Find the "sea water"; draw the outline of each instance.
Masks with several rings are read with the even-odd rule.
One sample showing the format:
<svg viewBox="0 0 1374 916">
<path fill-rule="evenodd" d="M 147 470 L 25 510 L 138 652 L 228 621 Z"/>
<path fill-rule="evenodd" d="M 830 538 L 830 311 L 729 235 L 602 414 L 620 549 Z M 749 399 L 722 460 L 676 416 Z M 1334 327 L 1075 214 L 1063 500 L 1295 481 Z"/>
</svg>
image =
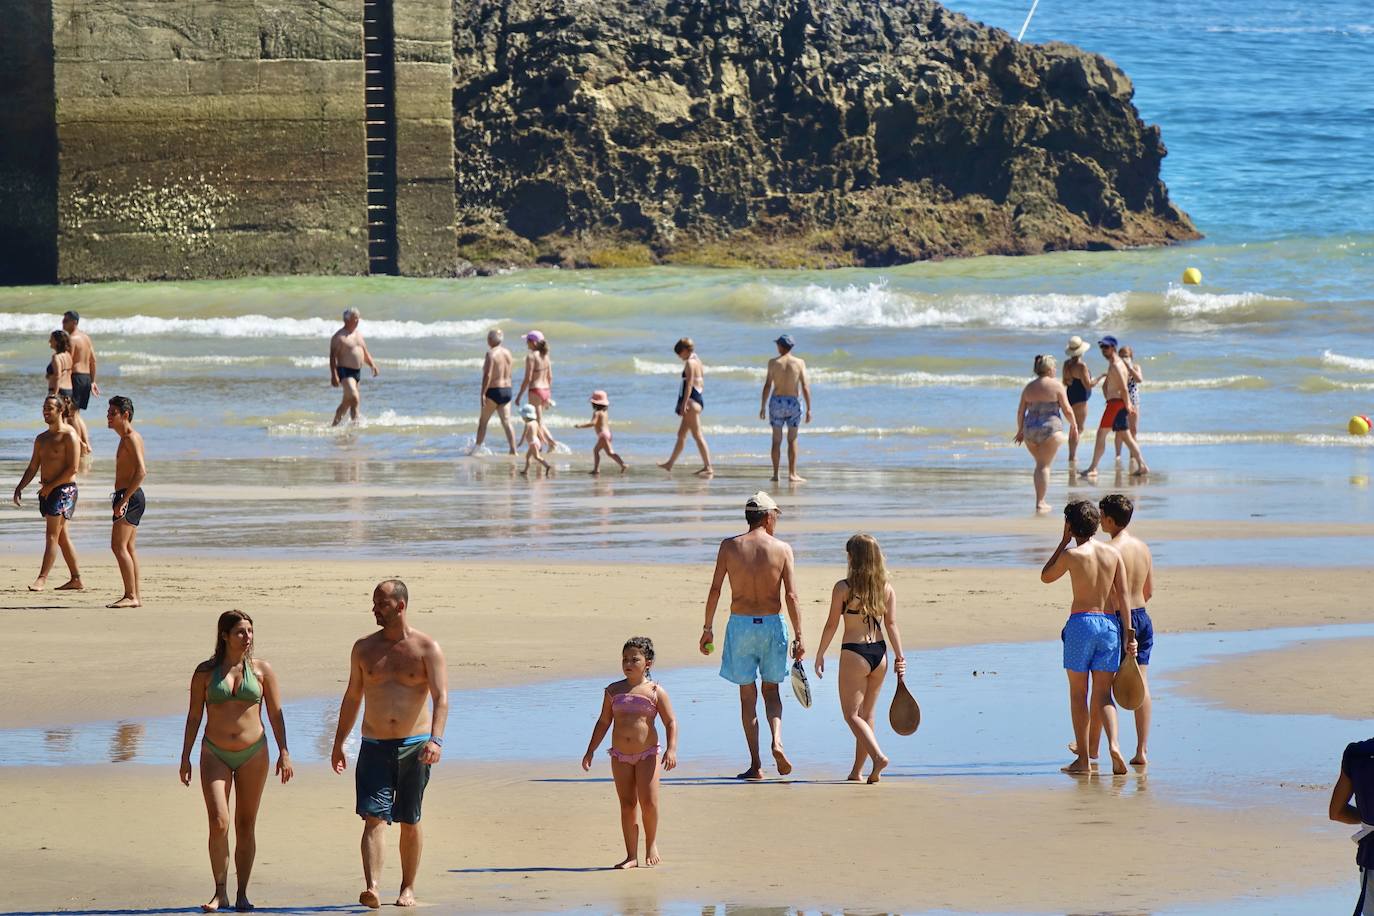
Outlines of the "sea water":
<svg viewBox="0 0 1374 916">
<path fill-rule="evenodd" d="M 1142 116 L 1163 129 L 1166 182 L 1208 238 L 1176 248 L 965 260 L 824 272 L 665 268 L 594 272 L 537 270 L 477 279 L 299 278 L 0 289 L 0 473 L 17 478 L 39 428 L 47 334 L 66 308 L 78 309 L 99 350 L 101 393 L 132 396 L 152 464 L 143 547 L 200 551 L 337 547 L 381 554 L 402 538 L 408 551 L 484 557 L 519 543 L 540 555 L 629 559 L 709 559 L 710 548 L 655 523 L 734 518 L 742 496 L 765 484 L 770 430 L 757 416 L 764 367 L 779 331 L 793 332 L 809 365 L 816 413 L 800 437 L 807 487 L 779 495 L 801 509 L 788 522 L 908 517 L 996 517 L 1030 508 L 1029 455 L 1012 441 L 1017 393 L 1037 352 L 1061 355 L 1068 335 L 1115 335 L 1134 348 L 1143 372 L 1140 438 L 1154 475 L 1144 484 L 1107 473 L 1099 486 L 1068 488 L 1061 461 L 1052 500 L 1118 487 L 1139 497 L 1144 518 L 1335 520 L 1369 517 L 1370 438 L 1348 436 L 1348 416 L 1374 412 L 1374 359 L 1369 318 L 1374 286 L 1374 196 L 1368 191 L 1367 150 L 1374 147 L 1374 105 L 1364 79 L 1374 48 L 1374 12 L 1365 4 L 1341 0 L 1295 10 L 1276 3 L 1042 1 L 1026 40 L 1068 40 L 1113 58 L 1133 79 Z M 555 368 L 551 431 L 570 446 L 553 481 L 526 482 L 503 457 L 463 457 L 475 434 L 484 333 L 500 325 L 520 357 L 520 333 L 536 327 L 548 334 Z M 707 485 L 654 470 L 671 448 L 681 368 L 671 345 L 691 335 L 706 366 L 704 426 L 721 476 Z M 382 376 L 362 381 L 364 422 L 343 430 L 328 426 L 339 393 L 327 383 L 328 338 L 343 308 L 357 307 Z M 1029 562 L 1027 542 L 894 535 L 899 562 Z M 608 390 L 617 448 L 634 467 L 626 479 L 577 482 L 589 465 L 588 394 Z M 100 399 L 88 415 L 98 456 L 78 514 L 77 539 L 100 538 L 113 444 Z M 1250 544 L 1232 562 L 1347 562 L 1358 553 L 1350 544 L 1301 540 Z M 1014 33 L 1030 4 L 1005 0 L 960 0 L 953 7 Z M 0 544 L 32 541 L 37 524 L 28 512 L 0 515 Z M 1211 563 L 1218 548 L 1199 543 L 1169 559 Z M 1178 284 L 1186 266 L 1203 270 L 1202 287 Z M 836 536 L 813 544 L 817 556 L 837 551 Z M 486 444 L 500 452 L 504 436 L 495 424 Z M 602 539 L 577 536 L 588 518 Z M 1094 392 L 1090 425 L 1095 427 L 1103 399 Z M 690 441 L 680 475 L 696 465 Z"/>
</svg>

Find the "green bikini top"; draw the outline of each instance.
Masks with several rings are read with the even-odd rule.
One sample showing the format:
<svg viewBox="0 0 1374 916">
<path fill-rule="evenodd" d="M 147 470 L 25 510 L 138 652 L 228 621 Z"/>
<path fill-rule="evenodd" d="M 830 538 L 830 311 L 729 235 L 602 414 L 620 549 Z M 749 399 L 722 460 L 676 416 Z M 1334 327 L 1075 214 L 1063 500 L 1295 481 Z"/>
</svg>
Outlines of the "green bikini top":
<svg viewBox="0 0 1374 916">
<path fill-rule="evenodd" d="M 252 669 L 245 659 L 243 666 L 243 677 L 236 691 L 230 691 L 228 675 L 221 676 L 219 666 L 215 668 L 212 679 L 207 688 L 207 704 L 215 705 L 233 700 L 249 703 L 257 703 L 262 699 L 263 690 Z"/>
</svg>

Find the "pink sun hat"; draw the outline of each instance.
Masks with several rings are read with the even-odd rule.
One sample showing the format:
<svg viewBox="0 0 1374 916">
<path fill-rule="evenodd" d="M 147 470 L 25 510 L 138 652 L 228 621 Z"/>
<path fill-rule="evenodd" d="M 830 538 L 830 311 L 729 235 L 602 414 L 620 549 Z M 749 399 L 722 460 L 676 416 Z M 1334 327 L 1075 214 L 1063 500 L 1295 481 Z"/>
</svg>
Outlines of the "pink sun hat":
<svg viewBox="0 0 1374 916">
<path fill-rule="evenodd" d="M 605 407 L 609 407 L 609 399 L 607 393 L 602 390 L 595 390 L 592 394 L 589 400 L 592 405 Z"/>
</svg>

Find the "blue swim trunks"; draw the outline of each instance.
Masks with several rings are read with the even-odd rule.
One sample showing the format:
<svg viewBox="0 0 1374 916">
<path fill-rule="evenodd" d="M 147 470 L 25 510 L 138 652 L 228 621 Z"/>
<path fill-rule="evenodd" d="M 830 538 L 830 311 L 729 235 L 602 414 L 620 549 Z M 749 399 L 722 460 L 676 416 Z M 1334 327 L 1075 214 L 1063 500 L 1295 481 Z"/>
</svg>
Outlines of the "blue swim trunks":
<svg viewBox="0 0 1374 916">
<path fill-rule="evenodd" d="M 785 427 L 797 428 L 802 421 L 802 409 L 799 399 L 795 397 L 774 395 L 769 398 L 768 409 L 769 421 L 771 426 L 779 429 Z"/>
<path fill-rule="evenodd" d="M 731 613 L 727 624 L 723 654 L 719 674 L 725 679 L 740 686 L 752 684 L 758 679 L 775 684 L 781 684 L 788 676 L 788 634 L 780 613 L 752 616 Z"/>
<path fill-rule="evenodd" d="M 1101 671 L 1114 673 L 1119 670 L 1122 647 L 1119 622 L 1115 616 L 1095 611 L 1071 614 L 1061 634 L 1063 642 L 1063 668 L 1077 672 Z"/>
<path fill-rule="evenodd" d="M 1134 630 L 1138 646 L 1137 661 L 1138 665 L 1148 665 L 1154 640 L 1154 634 L 1152 621 L 1145 607 L 1131 610 L 1132 626 Z"/>
</svg>

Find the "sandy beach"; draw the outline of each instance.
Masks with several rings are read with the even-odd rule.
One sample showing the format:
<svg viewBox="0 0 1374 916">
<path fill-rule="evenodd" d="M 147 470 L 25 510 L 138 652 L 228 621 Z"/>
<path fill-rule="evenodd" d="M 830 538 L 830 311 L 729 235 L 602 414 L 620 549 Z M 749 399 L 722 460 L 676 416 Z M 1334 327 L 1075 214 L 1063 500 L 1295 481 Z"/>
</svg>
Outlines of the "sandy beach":
<svg viewBox="0 0 1374 916">
<path fill-rule="evenodd" d="M 1276 650 L 1256 652 L 1217 661 L 1206 666 L 1173 672 L 1183 694 L 1243 712 L 1270 714 L 1328 715 L 1361 722 L 1366 732 L 1374 731 L 1369 724 L 1374 708 L 1374 675 L 1367 664 L 1374 650 L 1374 639 L 1335 640 L 1325 639 Z"/>
</svg>

